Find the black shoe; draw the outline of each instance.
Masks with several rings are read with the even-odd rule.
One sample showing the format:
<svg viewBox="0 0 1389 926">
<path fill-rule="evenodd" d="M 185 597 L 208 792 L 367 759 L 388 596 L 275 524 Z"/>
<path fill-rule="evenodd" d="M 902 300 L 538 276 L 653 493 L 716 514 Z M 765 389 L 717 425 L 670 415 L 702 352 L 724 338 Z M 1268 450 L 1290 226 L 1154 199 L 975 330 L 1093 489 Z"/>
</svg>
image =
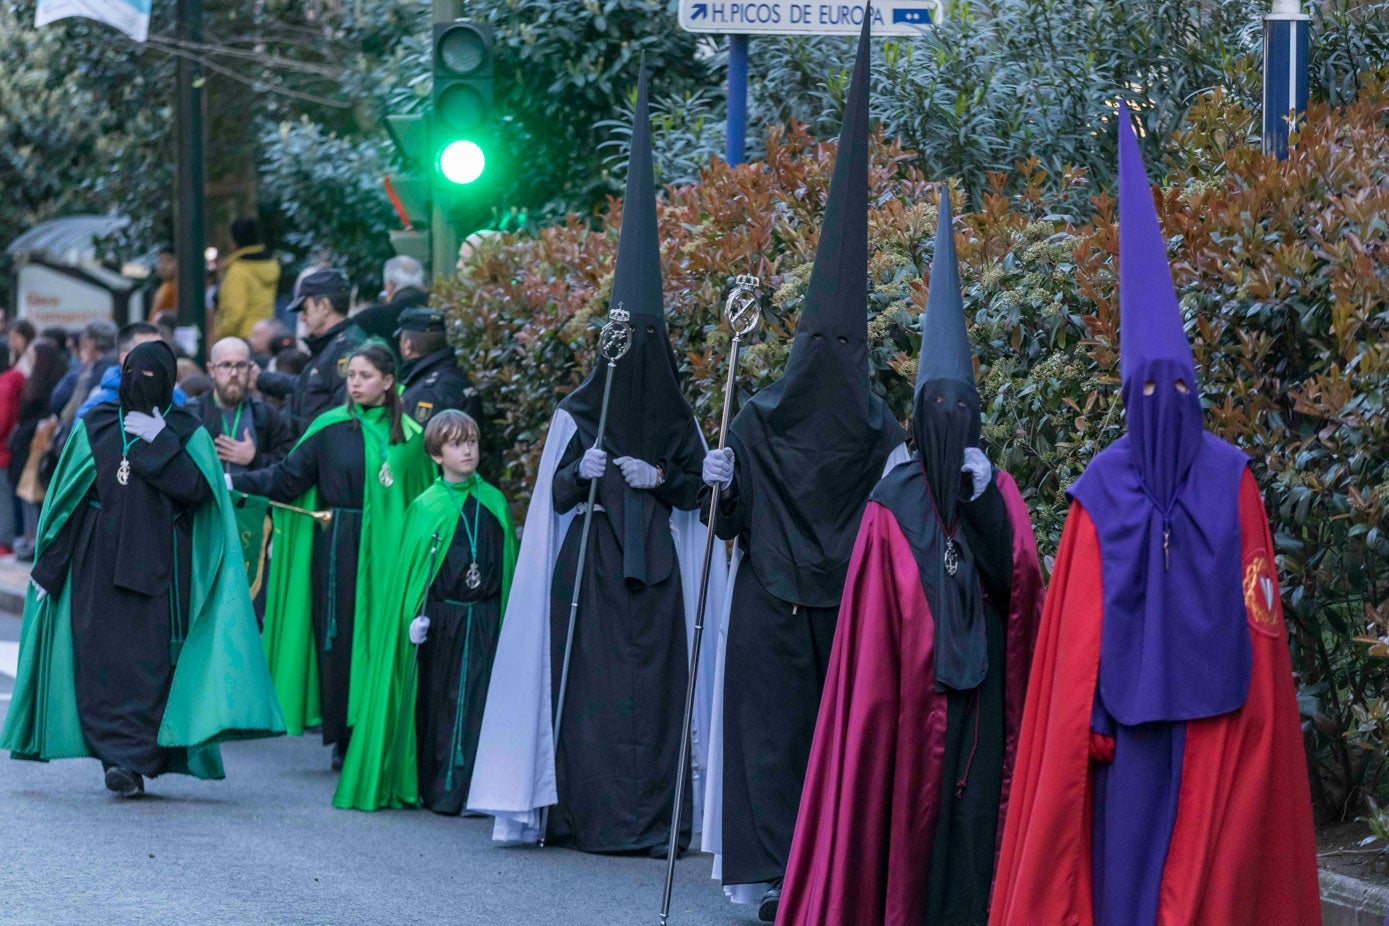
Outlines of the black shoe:
<svg viewBox="0 0 1389 926">
<path fill-rule="evenodd" d="M 331 770 L 339 773 L 342 769 L 347 749 L 347 744 L 341 741 L 334 744 L 331 762 Z"/>
<path fill-rule="evenodd" d="M 128 769 L 113 766 L 105 772 L 105 784 L 107 788 L 125 798 L 133 798 L 142 795 L 144 791 L 142 776 Z"/>
<path fill-rule="evenodd" d="M 758 915 L 759 921 L 769 923 L 775 922 L 781 896 L 781 888 L 777 887 L 768 890 L 764 895 L 759 906 Z"/>
</svg>

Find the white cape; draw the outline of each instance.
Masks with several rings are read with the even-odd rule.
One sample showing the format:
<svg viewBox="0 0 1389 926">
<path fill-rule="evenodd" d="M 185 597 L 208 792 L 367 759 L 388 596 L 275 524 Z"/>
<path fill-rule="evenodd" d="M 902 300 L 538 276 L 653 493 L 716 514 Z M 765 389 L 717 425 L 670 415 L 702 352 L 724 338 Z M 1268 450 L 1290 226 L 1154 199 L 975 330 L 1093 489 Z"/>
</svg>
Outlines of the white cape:
<svg viewBox="0 0 1389 926">
<path fill-rule="evenodd" d="M 739 544 L 735 542 L 728 572 L 727 592 L 719 612 L 724 620 L 718 625 L 713 686 L 711 741 L 708 747 L 708 761 L 702 823 L 702 851 L 714 854 L 711 878 L 722 881 L 722 801 L 724 758 L 723 722 L 724 688 L 728 625 L 731 615 L 731 603 L 742 555 Z M 725 885 L 724 890 L 731 903 L 757 903 L 770 887 L 768 883 Z M 883 469 L 884 476 L 898 465 L 911 459 L 904 442 L 890 454 Z"/>
<path fill-rule="evenodd" d="M 550 589 L 556 559 L 575 512 L 557 515 L 553 511 L 552 486 L 555 469 L 578 427 L 568 413 L 558 408 L 551 419 L 525 524 L 510 595 L 501 630 L 482 724 L 467 809 L 495 816 L 493 840 L 511 843 L 537 843 L 542 809 L 557 803 L 551 708 Z M 701 658 L 704 669 L 698 680 L 692 732 L 693 782 L 687 782 L 686 795 L 693 795 L 696 830 L 702 818 L 715 683 L 709 668 L 713 664 L 727 591 L 727 566 L 724 543 L 714 545 Z M 706 531 L 696 510 L 674 510 L 670 521 L 681 574 L 688 650 L 692 643 Z"/>
</svg>

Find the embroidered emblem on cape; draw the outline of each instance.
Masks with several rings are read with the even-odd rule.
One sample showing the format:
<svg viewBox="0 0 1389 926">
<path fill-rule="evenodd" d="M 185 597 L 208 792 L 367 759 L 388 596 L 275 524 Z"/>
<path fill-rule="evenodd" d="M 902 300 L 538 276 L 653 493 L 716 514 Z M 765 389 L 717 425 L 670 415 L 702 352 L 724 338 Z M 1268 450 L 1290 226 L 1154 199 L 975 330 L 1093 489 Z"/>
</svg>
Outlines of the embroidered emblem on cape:
<svg viewBox="0 0 1389 926">
<path fill-rule="evenodd" d="M 1276 597 L 1277 592 L 1271 565 L 1267 558 L 1261 553 L 1256 555 L 1245 566 L 1243 578 L 1243 594 L 1250 620 L 1256 627 L 1267 632 L 1277 633 L 1280 629 L 1278 616 L 1275 611 Z"/>
</svg>

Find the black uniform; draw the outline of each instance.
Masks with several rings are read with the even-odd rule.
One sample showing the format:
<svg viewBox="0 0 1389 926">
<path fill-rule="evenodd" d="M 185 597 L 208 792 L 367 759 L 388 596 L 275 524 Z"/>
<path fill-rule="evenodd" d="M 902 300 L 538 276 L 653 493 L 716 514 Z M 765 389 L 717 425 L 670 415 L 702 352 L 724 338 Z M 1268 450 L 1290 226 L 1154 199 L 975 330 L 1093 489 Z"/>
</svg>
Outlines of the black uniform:
<svg viewBox="0 0 1389 926">
<path fill-rule="evenodd" d="M 295 439 L 286 416 L 253 396 L 245 397 L 239 408 L 223 409 L 216 401 L 213 393 L 209 392 L 191 399 L 185 408 L 198 416 L 209 433 L 214 439 L 234 428 L 236 433 L 231 436 L 237 439 L 251 438 L 256 443 L 256 455 L 248 466 L 228 463 L 222 464 L 225 471 L 235 473 L 265 468 L 283 459 L 293 446 Z"/>
<path fill-rule="evenodd" d="M 447 409 L 456 409 L 466 413 L 481 425 L 483 420 L 481 401 L 468 373 L 458 366 L 455 353 L 451 348 L 445 348 L 417 361 L 404 377 L 404 391 L 402 398 L 406 414 L 422 426 L 437 412 Z"/>
<path fill-rule="evenodd" d="M 362 432 L 346 421 L 326 426 L 304 441 L 280 463 L 267 469 L 233 475 L 233 489 L 283 502 L 292 502 L 313 486 L 319 489 L 319 509 L 333 511 L 330 527 L 315 531 L 310 576 L 313 590 L 313 628 L 318 649 L 323 743 L 347 742 L 347 716 L 356 598 L 356 582 L 362 523 L 365 470 Z"/>
<path fill-rule="evenodd" d="M 365 341 L 365 335 L 352 319 L 344 319 L 321 336 L 304 339 L 312 357 L 297 376 L 268 372 L 260 374 L 257 387 L 263 394 L 286 401 L 292 433 L 296 440 L 317 416 L 330 408 L 344 404 L 346 397 L 346 367 L 348 355 Z"/>
</svg>

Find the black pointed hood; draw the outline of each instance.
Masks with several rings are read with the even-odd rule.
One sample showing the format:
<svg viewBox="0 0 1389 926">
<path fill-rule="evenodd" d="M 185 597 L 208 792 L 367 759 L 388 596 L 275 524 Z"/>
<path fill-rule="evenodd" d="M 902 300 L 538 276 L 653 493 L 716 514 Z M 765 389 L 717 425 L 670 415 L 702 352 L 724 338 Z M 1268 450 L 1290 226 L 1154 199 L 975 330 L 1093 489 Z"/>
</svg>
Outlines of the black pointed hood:
<svg viewBox="0 0 1389 926">
<path fill-rule="evenodd" d="M 980 684 L 987 671 L 987 640 L 979 574 L 967 532 L 960 529 L 961 507 L 972 491 L 962 473 L 965 449 L 980 445 L 981 407 L 974 376 L 973 355 L 967 332 L 948 187 L 943 186 L 926 311 L 922 318 L 922 338 L 911 429 L 918 453 L 918 468 L 898 467 L 873 496 L 889 508 L 901 525 L 917 563 L 934 626 L 934 680 L 937 690 L 969 690 Z M 959 563 L 956 572 L 948 573 L 944 565 L 947 541 L 953 543 Z"/>
<path fill-rule="evenodd" d="M 953 218 L 948 189 L 942 188 L 938 225 L 927 304 L 922 320 L 922 348 L 918 363 L 916 391 L 920 391 L 924 383 L 930 380 L 953 380 L 975 387 L 972 350 L 966 329 L 960 277 L 953 230 Z"/>
<path fill-rule="evenodd" d="M 967 333 L 948 188 L 943 188 L 939 213 L 937 235 L 926 310 L 922 318 L 922 343 L 919 356 L 912 425 L 913 435 L 932 495 L 944 524 L 954 525 L 963 493 L 960 475 L 965 447 L 978 447 L 981 434 L 981 408 L 974 375 L 972 348 Z"/>
<path fill-rule="evenodd" d="M 681 389 L 677 366 L 665 323 L 646 70 L 643 62 L 640 71 L 618 248 L 608 317 L 616 311 L 629 313 L 632 336 L 631 348 L 616 364 L 604 445 L 611 456 L 630 455 L 651 463 L 670 459 L 693 425 L 693 411 Z M 594 369 L 561 405 L 575 420 L 587 444 L 596 438 L 608 363 L 595 353 Z"/>
<path fill-rule="evenodd" d="M 806 606 L 827 607 L 838 605 L 857 527 L 868 498 L 892 450 L 903 441 L 903 432 L 882 398 L 871 391 L 868 373 L 868 181 L 870 9 L 866 7 L 816 257 L 784 376 L 750 400 L 730 426 L 730 442 L 738 459 L 739 476 L 757 496 L 747 554 L 761 583 L 777 598 Z"/>
</svg>

